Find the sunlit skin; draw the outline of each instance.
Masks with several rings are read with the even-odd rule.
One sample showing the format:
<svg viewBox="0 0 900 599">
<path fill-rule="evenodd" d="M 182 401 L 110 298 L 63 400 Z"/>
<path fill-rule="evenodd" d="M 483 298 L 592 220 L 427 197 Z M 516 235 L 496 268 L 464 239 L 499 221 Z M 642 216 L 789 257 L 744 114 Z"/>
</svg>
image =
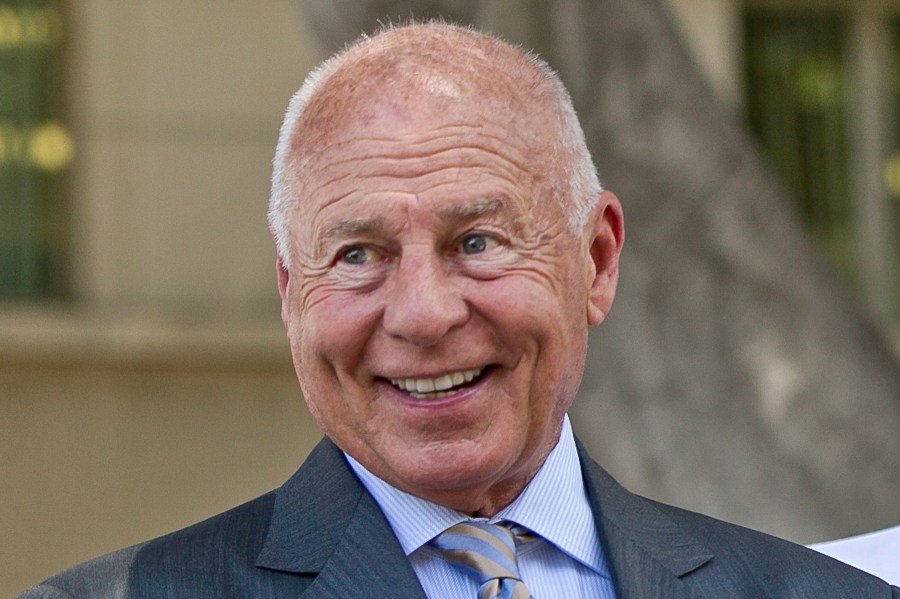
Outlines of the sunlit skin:
<svg viewBox="0 0 900 599">
<path fill-rule="evenodd" d="M 565 411 L 574 398 L 583 371 L 588 325 L 601 322 L 613 301 L 622 236 L 621 207 L 613 194 L 602 192 L 582 236 L 570 232 L 564 212 L 549 191 L 556 170 L 546 163 L 547 147 L 556 137 L 553 122 L 519 93 L 493 86 L 484 93 L 445 96 L 428 89 L 383 87 L 380 94 L 342 100 L 351 108 L 325 131 L 313 122 L 298 138 L 316 140 L 315 152 L 299 148 L 295 168 L 301 168 L 300 202 L 292 219 L 293 259 L 290 272 L 277 265 L 283 312 L 296 369 L 307 404 L 320 427 L 340 447 L 381 478 L 404 491 L 469 514 L 491 516 L 517 497 L 556 443 Z M 410 392 L 400 380 L 451 378 L 478 375 L 440 394 Z"/>
</svg>

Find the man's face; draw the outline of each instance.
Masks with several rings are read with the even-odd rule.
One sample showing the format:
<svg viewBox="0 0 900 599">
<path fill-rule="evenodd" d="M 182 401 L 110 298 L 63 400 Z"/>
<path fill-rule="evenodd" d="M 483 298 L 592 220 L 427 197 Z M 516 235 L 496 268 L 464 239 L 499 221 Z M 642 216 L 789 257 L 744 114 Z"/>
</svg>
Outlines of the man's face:
<svg viewBox="0 0 900 599">
<path fill-rule="evenodd" d="M 290 273 L 281 273 L 283 311 L 298 376 L 311 413 L 330 438 L 374 473 L 402 490 L 466 512 L 493 512 L 512 500 L 534 473 L 557 440 L 562 418 L 580 383 L 585 352 L 589 297 L 595 273 L 590 241 L 569 233 L 563 212 L 550 194 L 549 169 L 539 161 L 547 131 L 534 132 L 515 117 L 483 109 L 480 101 L 446 104 L 421 94 L 414 113 L 386 99 L 330 134 L 327 143 L 304 157 L 300 201 L 291 223 L 294 259 Z"/>
</svg>

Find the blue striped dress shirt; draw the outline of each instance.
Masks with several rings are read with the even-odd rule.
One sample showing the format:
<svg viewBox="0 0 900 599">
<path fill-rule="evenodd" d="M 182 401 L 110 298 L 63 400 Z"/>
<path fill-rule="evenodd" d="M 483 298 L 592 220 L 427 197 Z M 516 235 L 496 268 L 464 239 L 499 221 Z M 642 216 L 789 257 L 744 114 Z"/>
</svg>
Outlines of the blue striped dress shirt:
<svg viewBox="0 0 900 599">
<path fill-rule="evenodd" d="M 535 599 L 568 598 L 615 599 L 610 573 L 585 491 L 571 427 L 566 415 L 559 441 L 533 479 L 516 500 L 490 519 L 474 518 L 398 490 L 371 473 L 351 457 L 347 456 L 349 464 L 379 505 L 396 535 L 428 597 L 432 599 L 476 598 L 478 586 L 474 578 L 445 561 L 427 542 L 454 524 L 471 519 L 493 522 L 511 521 L 526 527 L 540 537 L 519 547 L 518 564 L 523 580 Z"/>
</svg>

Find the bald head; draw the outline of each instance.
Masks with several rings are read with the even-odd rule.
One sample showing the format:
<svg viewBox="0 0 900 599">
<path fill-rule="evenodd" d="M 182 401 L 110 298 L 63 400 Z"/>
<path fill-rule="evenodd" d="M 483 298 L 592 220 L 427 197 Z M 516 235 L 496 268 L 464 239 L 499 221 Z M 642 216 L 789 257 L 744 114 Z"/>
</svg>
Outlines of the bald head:
<svg viewBox="0 0 900 599">
<path fill-rule="evenodd" d="M 438 22 L 390 28 L 374 36 L 363 38 L 315 69 L 292 99 L 282 125 L 275 157 L 268 219 L 284 266 L 291 265 L 290 220 L 299 198 L 303 196 L 303 183 L 309 161 L 322 149 L 339 143 L 338 131 L 364 140 L 374 124 L 390 123 L 400 135 L 404 127 L 417 127 L 438 117 L 451 125 L 454 113 L 471 123 L 473 114 L 484 115 L 486 120 L 504 123 L 508 131 L 525 132 L 532 137 L 533 156 L 522 158 L 531 162 L 530 170 L 545 181 L 550 196 L 560 203 L 572 231 L 579 233 L 601 188 L 568 94 L 556 75 L 543 61 L 495 38 L 464 28 Z"/>
</svg>

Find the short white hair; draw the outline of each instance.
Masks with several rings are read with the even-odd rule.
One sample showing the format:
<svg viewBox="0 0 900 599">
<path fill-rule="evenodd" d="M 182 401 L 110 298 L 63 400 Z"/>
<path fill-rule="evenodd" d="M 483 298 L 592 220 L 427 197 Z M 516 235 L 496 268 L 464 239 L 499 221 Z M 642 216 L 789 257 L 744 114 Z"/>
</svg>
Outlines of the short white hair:
<svg viewBox="0 0 900 599">
<path fill-rule="evenodd" d="M 535 69 L 549 92 L 557 118 L 557 143 L 561 151 L 556 166 L 560 180 L 553 183 L 555 196 L 566 215 L 570 231 L 580 236 L 602 188 L 581 127 L 568 92 L 555 71 L 542 59 L 531 51 L 524 51 L 498 38 L 477 32 L 473 29 L 438 21 L 424 23 L 413 23 L 397 27 L 390 25 L 373 37 L 363 36 L 323 62 L 310 72 L 299 89 L 291 98 L 281 126 L 274 156 L 268 212 L 269 226 L 275 241 L 277 251 L 285 268 L 290 268 L 293 261 L 290 224 L 298 201 L 299 188 L 298 183 L 303 174 L 293 163 L 293 148 L 297 133 L 298 124 L 315 96 L 334 75 L 348 62 L 348 58 L 371 45 L 381 37 L 394 31 L 411 29 L 430 30 L 440 33 L 461 33 L 481 42 L 487 41 L 511 47 L 520 53 Z"/>
</svg>

